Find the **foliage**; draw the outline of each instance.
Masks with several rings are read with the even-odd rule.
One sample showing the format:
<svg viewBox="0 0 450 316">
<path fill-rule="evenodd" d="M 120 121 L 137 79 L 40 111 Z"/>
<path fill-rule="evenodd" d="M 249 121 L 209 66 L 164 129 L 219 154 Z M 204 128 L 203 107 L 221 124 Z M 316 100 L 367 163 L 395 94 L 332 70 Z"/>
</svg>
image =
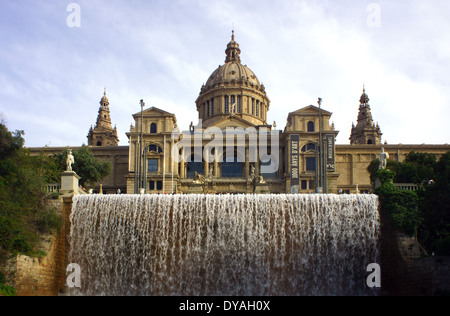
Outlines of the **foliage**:
<svg viewBox="0 0 450 316">
<path fill-rule="evenodd" d="M 391 216 L 392 220 L 401 231 L 412 236 L 417 234 L 417 230 L 423 219 L 420 216 L 418 208 L 418 198 L 416 193 L 412 191 L 400 190 L 391 183 L 385 183 L 376 189 L 375 188 L 375 193 L 380 196 L 381 209 Z"/>
<path fill-rule="evenodd" d="M 86 188 L 94 188 L 97 183 L 110 174 L 112 167 L 111 162 L 103 162 L 97 159 L 93 154 L 89 147 L 84 145 L 78 150 L 73 151 L 73 154 L 75 162 L 73 166 L 73 170 L 81 177 L 80 181 L 80 185 Z M 65 163 L 67 155 L 67 149 L 60 154 L 54 155 L 55 164 L 59 169 L 60 171 L 64 171 L 66 167 Z"/>
<path fill-rule="evenodd" d="M 428 153 L 417 153 L 413 151 L 406 156 L 405 161 L 401 163 L 390 159 L 387 160 L 387 165 L 386 170 L 389 170 L 395 173 L 394 183 L 407 183 L 422 184 L 434 178 L 434 168 L 436 164 L 436 156 Z M 374 183 L 380 162 L 378 158 L 369 165 L 368 169 L 372 183 Z"/>
<path fill-rule="evenodd" d="M 420 209 L 424 220 L 423 224 L 419 232 L 419 236 L 425 247 L 438 254 L 445 255 L 450 255 L 450 152 L 448 152 L 435 164 L 433 177 L 434 183 L 426 184 L 425 190 L 421 191 Z"/>
<path fill-rule="evenodd" d="M 1 295 L 6 296 L 16 296 L 16 291 L 14 287 L 6 285 L 6 283 L 5 285 L 6 279 L 3 273 L 0 270 L 0 297 Z"/>
<path fill-rule="evenodd" d="M 25 133 L 22 131 L 18 131 L 11 133 L 4 124 L 0 123 L 0 161 L 12 154 L 17 150 L 22 147 L 24 143 L 24 139 L 21 136 Z"/>
<path fill-rule="evenodd" d="M 59 227 L 61 219 L 54 209 L 49 208 L 43 188 L 51 172 L 39 158 L 31 157 L 28 151 L 23 147 L 24 141 L 22 137 L 23 132 L 10 133 L 4 125 L 0 123 L 0 144 L 2 144 L 0 159 L 0 268 L 9 253 L 19 253 L 32 256 L 36 253 L 39 232 L 49 232 Z"/>
<path fill-rule="evenodd" d="M 422 244 L 430 253 L 434 252 L 438 255 L 450 255 L 450 152 L 444 154 L 438 162 L 433 154 L 411 152 L 402 163 L 388 160 L 387 167 L 395 176 L 394 183 L 415 183 L 421 186 L 417 193 L 398 189 L 393 185 L 385 184 L 375 190 L 375 193 L 379 195 L 382 209 L 388 213 L 396 224 L 403 232 L 416 235 Z M 372 161 L 368 169 L 373 184 L 377 175 L 383 183 L 384 171 L 378 171 L 379 159 Z"/>
<path fill-rule="evenodd" d="M 380 181 L 382 185 L 387 185 L 392 183 L 394 178 L 395 178 L 396 173 L 388 169 L 380 169 L 378 170 L 377 170 L 376 174 Z"/>
</svg>

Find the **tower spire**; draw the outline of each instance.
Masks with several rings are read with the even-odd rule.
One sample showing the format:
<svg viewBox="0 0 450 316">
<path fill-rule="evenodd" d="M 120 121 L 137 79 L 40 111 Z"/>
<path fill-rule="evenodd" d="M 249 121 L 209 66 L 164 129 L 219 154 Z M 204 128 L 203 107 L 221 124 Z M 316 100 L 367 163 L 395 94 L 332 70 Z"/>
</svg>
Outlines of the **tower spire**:
<svg viewBox="0 0 450 316">
<path fill-rule="evenodd" d="M 237 62 L 239 63 L 241 62 L 240 57 L 241 49 L 240 51 L 239 45 L 235 40 L 235 33 L 233 28 L 232 33 L 231 40 L 227 46 L 227 48 L 225 52 L 227 57 L 226 58 L 225 63 L 233 62 Z"/>
<path fill-rule="evenodd" d="M 375 127 L 373 120 L 369 103 L 369 98 L 366 92 L 364 83 L 363 88 L 363 94 L 361 95 L 360 102 L 358 117 L 357 121 L 357 125 L 352 124 L 352 129 L 350 138 L 351 144 L 381 144 L 381 138 L 382 134 L 378 123 Z"/>
<path fill-rule="evenodd" d="M 106 95 L 106 88 L 104 88 L 104 94 L 100 102 L 100 106 L 95 127 L 89 130 L 88 139 L 88 146 L 118 146 L 119 141 L 116 129 L 112 128 L 109 105 L 109 101 Z"/>
</svg>

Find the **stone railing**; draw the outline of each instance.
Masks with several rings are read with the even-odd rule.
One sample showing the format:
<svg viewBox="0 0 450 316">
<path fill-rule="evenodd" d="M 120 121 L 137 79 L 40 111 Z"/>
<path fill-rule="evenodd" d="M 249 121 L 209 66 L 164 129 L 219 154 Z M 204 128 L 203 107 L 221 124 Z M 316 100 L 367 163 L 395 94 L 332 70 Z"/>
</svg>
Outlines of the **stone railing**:
<svg viewBox="0 0 450 316">
<path fill-rule="evenodd" d="M 57 183 L 53 183 L 51 184 L 47 184 L 44 188 L 45 192 L 49 194 L 54 193 L 58 193 L 61 187 L 61 184 Z"/>
<path fill-rule="evenodd" d="M 419 188 L 419 186 L 415 184 L 411 183 L 394 183 L 395 186 L 400 189 L 411 191 L 417 191 Z"/>
</svg>

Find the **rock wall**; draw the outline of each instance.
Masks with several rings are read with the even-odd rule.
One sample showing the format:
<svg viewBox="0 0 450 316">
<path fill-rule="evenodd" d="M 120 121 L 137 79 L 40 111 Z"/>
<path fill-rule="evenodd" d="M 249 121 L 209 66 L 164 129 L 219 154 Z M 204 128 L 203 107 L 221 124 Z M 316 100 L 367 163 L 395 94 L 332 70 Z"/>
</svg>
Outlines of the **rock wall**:
<svg viewBox="0 0 450 316">
<path fill-rule="evenodd" d="M 381 254 L 382 283 L 381 294 L 387 296 L 425 296 L 450 295 L 450 257 L 441 257 L 427 256 L 415 239 L 399 233 L 388 216 L 381 214 L 382 227 L 381 230 Z"/>
<path fill-rule="evenodd" d="M 55 204 L 60 210 L 63 217 L 63 223 L 61 229 L 55 234 L 51 236 L 47 236 L 43 237 L 44 241 L 44 249 L 47 253 L 47 256 L 42 258 L 32 258 L 25 256 L 18 256 L 16 259 L 16 290 L 18 296 L 57 296 L 64 287 L 65 283 L 65 277 L 67 262 L 67 255 L 68 245 L 67 237 L 70 231 L 69 218 L 72 205 L 72 199 L 67 198 L 62 202 Z"/>
</svg>

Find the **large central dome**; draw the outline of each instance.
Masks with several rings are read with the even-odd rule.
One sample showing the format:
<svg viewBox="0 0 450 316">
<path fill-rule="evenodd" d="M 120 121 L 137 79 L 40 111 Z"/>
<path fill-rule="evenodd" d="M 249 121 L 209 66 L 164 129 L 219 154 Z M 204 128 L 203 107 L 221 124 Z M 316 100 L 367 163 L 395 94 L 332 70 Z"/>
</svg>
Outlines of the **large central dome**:
<svg viewBox="0 0 450 316">
<path fill-rule="evenodd" d="M 199 118 L 203 120 L 204 125 L 213 125 L 217 122 L 221 121 L 228 117 L 239 117 L 245 120 L 251 125 L 266 125 L 267 117 L 270 101 L 265 92 L 265 87 L 260 82 L 254 73 L 245 65 L 241 64 L 239 44 L 235 40 L 233 30 L 232 39 L 227 46 L 225 64 L 217 68 L 202 87 L 200 95 L 196 101 Z"/>
<path fill-rule="evenodd" d="M 221 84 L 225 83 L 229 83 L 233 81 L 241 83 L 248 83 L 248 85 L 256 87 L 260 87 L 261 86 L 259 81 L 255 74 L 247 67 L 237 62 L 230 62 L 221 66 L 214 71 L 203 88 L 207 90 Z"/>
</svg>

